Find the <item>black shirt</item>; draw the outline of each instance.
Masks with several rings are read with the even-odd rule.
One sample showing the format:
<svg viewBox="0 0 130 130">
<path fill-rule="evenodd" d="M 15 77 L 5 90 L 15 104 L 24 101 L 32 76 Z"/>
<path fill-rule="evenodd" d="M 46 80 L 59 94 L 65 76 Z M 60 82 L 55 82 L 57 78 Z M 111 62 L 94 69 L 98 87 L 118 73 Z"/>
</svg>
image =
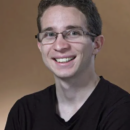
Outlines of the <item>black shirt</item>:
<svg viewBox="0 0 130 130">
<path fill-rule="evenodd" d="M 50 86 L 44 90 L 41 91 L 24 97 L 17 101 L 10 111 L 5 129 L 6 130 L 130 130 L 130 95 L 125 91 L 101 77 L 101 79 L 95 89 L 79 110 L 72 116 L 70 120 L 66 122 L 60 117 L 56 114 L 56 109 L 55 105 L 57 101 L 55 87 L 55 85 Z"/>
</svg>

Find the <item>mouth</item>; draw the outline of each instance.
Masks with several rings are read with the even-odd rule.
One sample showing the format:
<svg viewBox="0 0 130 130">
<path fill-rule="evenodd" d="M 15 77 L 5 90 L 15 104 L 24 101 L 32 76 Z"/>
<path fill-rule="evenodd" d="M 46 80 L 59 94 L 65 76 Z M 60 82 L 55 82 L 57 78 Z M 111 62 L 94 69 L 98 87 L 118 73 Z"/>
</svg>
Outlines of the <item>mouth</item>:
<svg viewBox="0 0 130 130">
<path fill-rule="evenodd" d="M 74 57 L 70 57 L 62 58 L 54 58 L 52 59 L 59 63 L 66 63 L 71 61 L 75 59 L 76 57 L 75 55 Z"/>
</svg>

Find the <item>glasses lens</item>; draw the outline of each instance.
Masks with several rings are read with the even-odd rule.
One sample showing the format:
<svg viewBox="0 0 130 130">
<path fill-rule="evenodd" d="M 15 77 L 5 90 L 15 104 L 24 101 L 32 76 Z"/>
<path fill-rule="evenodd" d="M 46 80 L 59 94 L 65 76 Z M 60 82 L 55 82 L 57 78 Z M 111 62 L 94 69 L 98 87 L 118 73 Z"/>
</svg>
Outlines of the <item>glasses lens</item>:
<svg viewBox="0 0 130 130">
<path fill-rule="evenodd" d="M 45 32 L 39 33 L 39 40 L 40 40 L 42 44 L 49 44 L 54 42 L 56 38 L 56 33 L 51 31 L 47 31 Z"/>
<path fill-rule="evenodd" d="M 83 38 L 83 31 L 79 29 L 71 29 L 73 30 L 69 30 L 65 35 L 66 40 L 72 42 L 81 42 Z"/>
</svg>

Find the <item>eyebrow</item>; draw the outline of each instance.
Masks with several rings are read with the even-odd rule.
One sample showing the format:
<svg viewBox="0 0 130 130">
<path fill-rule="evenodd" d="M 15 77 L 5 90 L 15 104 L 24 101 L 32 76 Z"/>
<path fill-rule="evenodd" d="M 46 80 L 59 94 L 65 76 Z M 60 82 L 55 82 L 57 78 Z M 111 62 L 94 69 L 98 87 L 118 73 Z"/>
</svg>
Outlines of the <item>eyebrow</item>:
<svg viewBox="0 0 130 130">
<path fill-rule="evenodd" d="M 78 28 L 79 29 L 84 29 L 80 26 L 74 25 L 69 25 L 65 27 L 65 30 Z M 56 28 L 50 27 L 48 27 L 42 30 L 41 31 L 41 32 L 50 31 L 54 30 Z"/>
<path fill-rule="evenodd" d="M 50 31 L 54 30 L 53 27 L 48 27 L 40 31 L 42 32 L 46 31 Z"/>
<path fill-rule="evenodd" d="M 68 29 L 73 29 L 77 28 L 80 29 L 84 29 L 80 26 L 74 25 L 69 25 L 65 28 Z"/>
</svg>

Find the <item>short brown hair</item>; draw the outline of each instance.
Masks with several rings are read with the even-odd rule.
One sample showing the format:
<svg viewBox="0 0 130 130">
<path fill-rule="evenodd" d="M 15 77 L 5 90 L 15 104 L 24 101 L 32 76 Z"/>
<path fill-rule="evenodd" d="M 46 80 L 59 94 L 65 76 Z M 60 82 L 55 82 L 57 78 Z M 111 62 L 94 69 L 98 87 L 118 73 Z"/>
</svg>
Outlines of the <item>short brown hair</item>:
<svg viewBox="0 0 130 130">
<path fill-rule="evenodd" d="M 61 5 L 67 7 L 76 7 L 78 9 L 86 16 L 87 20 L 87 29 L 92 33 L 96 34 L 97 36 L 101 34 L 102 28 L 102 21 L 99 14 L 97 9 L 95 5 L 92 1 L 93 0 L 41 0 L 38 7 L 38 14 L 37 21 L 38 31 L 41 32 L 41 26 L 40 19 L 42 16 L 45 10 L 52 6 Z"/>
</svg>

